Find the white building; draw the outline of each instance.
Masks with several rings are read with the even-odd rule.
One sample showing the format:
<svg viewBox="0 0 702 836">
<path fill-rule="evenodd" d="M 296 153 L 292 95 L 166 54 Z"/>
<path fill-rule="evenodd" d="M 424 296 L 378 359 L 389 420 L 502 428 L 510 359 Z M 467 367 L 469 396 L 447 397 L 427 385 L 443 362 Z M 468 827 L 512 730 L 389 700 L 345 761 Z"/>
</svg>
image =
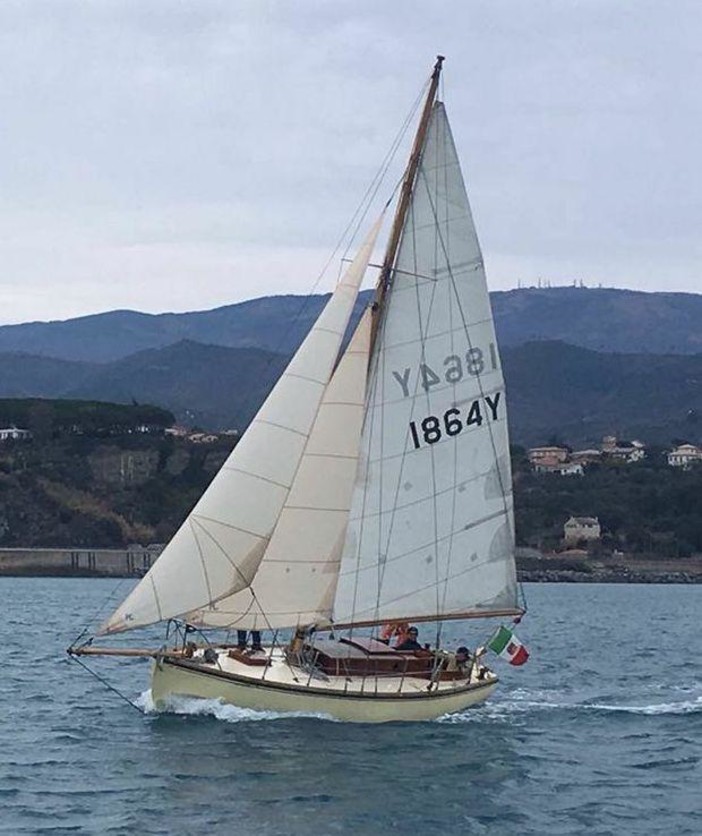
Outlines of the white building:
<svg viewBox="0 0 702 836">
<path fill-rule="evenodd" d="M 0 441 L 23 439 L 27 439 L 31 438 L 31 432 L 27 430 L 14 427 L 8 428 L 0 428 Z"/>
<path fill-rule="evenodd" d="M 594 517 L 575 517 L 571 516 L 564 524 L 564 540 L 567 545 L 576 544 L 582 540 L 588 541 L 595 540 L 599 540 L 601 535 L 601 527 L 598 518 Z"/>
<path fill-rule="evenodd" d="M 556 446 L 546 446 L 529 449 L 527 453 L 530 463 L 535 467 L 538 465 L 554 465 L 560 463 L 566 462 L 569 456 L 568 449 Z"/>
<path fill-rule="evenodd" d="M 582 476 L 584 475 L 583 465 L 578 462 L 564 462 L 566 463 L 552 464 L 537 463 L 533 466 L 536 473 L 552 473 L 564 476 L 569 476 L 573 475 Z"/>
<path fill-rule="evenodd" d="M 687 469 L 693 464 L 697 462 L 702 462 L 702 449 L 696 445 L 690 444 L 683 444 L 673 450 L 667 454 L 667 458 L 669 466 Z"/>
</svg>

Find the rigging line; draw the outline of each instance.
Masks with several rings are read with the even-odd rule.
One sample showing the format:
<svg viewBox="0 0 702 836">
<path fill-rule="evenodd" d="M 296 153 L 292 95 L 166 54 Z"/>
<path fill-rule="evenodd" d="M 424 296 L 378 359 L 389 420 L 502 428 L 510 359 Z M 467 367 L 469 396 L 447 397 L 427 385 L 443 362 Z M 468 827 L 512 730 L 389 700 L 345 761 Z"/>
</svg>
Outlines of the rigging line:
<svg viewBox="0 0 702 836">
<path fill-rule="evenodd" d="M 409 434 L 406 434 L 400 461 L 399 472 L 395 487 L 395 493 L 386 542 L 386 555 L 389 548 L 397 512 L 397 500 L 407 457 L 409 450 Z M 414 257 L 416 266 L 416 226 L 414 218 L 415 200 L 413 199 L 410 205 L 407 222 L 403 231 L 398 253 L 400 253 L 409 228 L 412 236 Z M 419 284 L 415 281 L 415 296 L 417 303 L 417 310 L 421 350 L 421 358 L 420 363 L 426 359 L 425 350 L 426 342 L 422 329 L 422 316 L 421 303 L 419 297 Z M 431 285 L 430 297 L 427 313 L 427 328 L 430 321 L 438 283 Z M 411 409 L 418 396 L 421 374 L 417 374 L 411 401 Z M 376 600 L 376 617 L 379 613 L 380 603 L 380 583 L 379 585 Z M 434 494 L 436 487 L 434 461 L 432 452 L 432 474 Z M 392 279 L 388 293 L 394 292 L 394 271 Z M 422 160 L 421 158 L 418 167 L 418 176 L 422 169 Z M 436 540 L 436 508 L 434 518 L 435 536 Z M 428 404 L 429 402 L 429 391 L 425 390 Z M 381 583 L 384 580 L 385 570 L 384 565 Z M 381 402 L 381 409 L 384 409 L 384 402 Z M 422 151 L 423 158 L 426 144 Z M 382 445 L 380 452 L 382 461 Z"/>
<path fill-rule="evenodd" d="M 523 605 L 524 615 L 528 611 L 528 607 L 525 589 L 523 581 L 519 581 L 519 587 Z"/>
<path fill-rule="evenodd" d="M 391 144 L 387 153 L 373 179 L 369 185 L 333 253 L 321 274 L 325 272 L 352 226 L 353 231 L 343 255 L 347 256 L 372 203 L 375 198 L 405 135 L 417 112 L 430 83 L 428 79 L 417 96 Z M 396 183 L 385 205 L 385 210 L 389 206 L 403 182 L 404 173 Z M 367 204 L 365 210 L 361 211 L 363 204 Z"/>
<path fill-rule="evenodd" d="M 142 715 L 146 714 L 145 710 L 110 683 L 105 678 L 89 667 L 79 658 L 70 654 L 69 653 L 69 658 L 80 666 L 104 685 L 111 691 L 121 698 Z"/>
<path fill-rule="evenodd" d="M 89 625 L 97 620 L 100 613 L 104 611 L 109 601 L 116 597 L 117 593 L 124 585 L 126 581 L 132 579 L 130 578 L 123 577 L 115 587 L 97 608 L 92 616 L 88 621 L 86 625 L 73 642 L 72 642 L 71 647 L 76 646 L 81 639 L 88 633 Z"/>
<path fill-rule="evenodd" d="M 300 305 L 294 316 L 288 320 L 287 328 L 283 329 L 269 359 L 260 372 L 260 377 L 264 380 L 272 365 L 281 353 L 281 349 L 311 303 L 313 295 L 350 232 L 353 228 L 353 232 L 344 252 L 345 256 L 349 251 L 361 226 L 398 150 L 404 136 L 415 115 L 429 82 L 426 83 L 412 105 L 409 112 L 392 142 L 379 168 L 371 180 L 350 220 L 339 237 L 332 251 Z M 239 423 L 247 403 L 242 399 L 241 404 L 234 414 L 233 420 Z M 398 183 L 392 192 L 391 201 L 399 187 Z"/>
<path fill-rule="evenodd" d="M 432 502 L 434 513 L 434 527 L 435 551 L 434 570 L 436 586 L 435 598 L 437 611 L 439 613 L 439 586 L 440 580 L 439 576 L 438 517 L 438 505 L 436 471 L 436 451 L 430 446 L 431 454 L 432 490 Z M 438 266 L 438 238 L 439 232 L 437 219 L 434 232 L 434 251 L 433 256 L 434 264 Z M 433 136 L 435 147 L 434 153 L 436 158 L 438 150 L 438 126 L 436 120 L 432 120 Z M 435 170 L 435 201 L 438 195 L 438 182 L 441 169 L 437 166 Z M 436 644 L 439 645 L 441 631 L 440 624 L 437 628 Z M 422 344 L 422 353 L 425 353 L 426 336 Z M 430 404 L 429 392 L 427 390 L 427 408 Z M 430 315 L 427 319 L 427 332 L 429 331 Z M 417 296 L 419 293 L 419 284 L 417 283 Z M 416 262 L 416 247 L 415 249 L 415 264 Z M 437 277 L 437 290 L 438 288 L 438 275 Z M 453 333 L 450 338 L 453 339 Z"/>
</svg>

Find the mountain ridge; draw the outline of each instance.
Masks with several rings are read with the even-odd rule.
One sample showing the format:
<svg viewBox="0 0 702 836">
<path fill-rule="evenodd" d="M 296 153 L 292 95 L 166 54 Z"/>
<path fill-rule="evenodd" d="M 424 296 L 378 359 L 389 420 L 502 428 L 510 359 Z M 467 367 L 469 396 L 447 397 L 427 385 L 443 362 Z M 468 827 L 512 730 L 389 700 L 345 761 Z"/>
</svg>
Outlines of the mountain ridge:
<svg viewBox="0 0 702 836">
<path fill-rule="evenodd" d="M 150 314 L 122 309 L 60 321 L 27 323 L 0 326 L 0 352 L 23 352 L 68 360 L 111 362 L 145 349 L 161 348 L 184 339 L 234 348 L 255 347 L 276 353 L 291 354 L 309 330 L 329 294 L 306 296 L 266 296 L 204 311 Z M 693 354 L 702 351 L 702 294 L 633 291 L 608 288 L 557 287 L 553 288 L 524 288 L 490 293 L 499 343 L 504 348 L 540 340 L 558 339 L 591 350 L 616 353 Z M 370 299 L 372 291 L 364 291 L 356 304 L 354 322 Z"/>
<path fill-rule="evenodd" d="M 502 349 L 512 441 L 529 445 L 547 442 L 553 435 L 573 445 L 597 443 L 605 433 L 667 444 L 676 436 L 698 441 L 702 433 L 702 355 L 611 354 L 584 349 L 558 341 L 543 341 Z M 149 349 L 110 363 L 78 363 L 22 354 L 0 354 L 0 397 L 56 397 L 123 402 L 152 403 L 172 411 L 180 422 L 212 429 L 245 428 L 288 361 L 288 356 L 254 348 L 228 348 L 184 340 L 160 349 Z"/>
</svg>

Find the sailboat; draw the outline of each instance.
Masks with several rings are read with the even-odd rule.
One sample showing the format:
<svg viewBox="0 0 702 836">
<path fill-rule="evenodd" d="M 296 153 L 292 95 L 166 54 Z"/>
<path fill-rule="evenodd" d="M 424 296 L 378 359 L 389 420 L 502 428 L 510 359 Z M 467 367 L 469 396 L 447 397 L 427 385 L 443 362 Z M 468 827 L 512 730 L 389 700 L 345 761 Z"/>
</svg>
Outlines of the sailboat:
<svg viewBox="0 0 702 836">
<path fill-rule="evenodd" d="M 521 617 L 514 557 L 514 519 L 504 383 L 481 253 L 444 104 L 437 96 L 443 57 L 438 57 L 431 75 L 409 162 L 405 171 L 374 297 L 344 348 L 344 336 L 382 224 L 376 221 L 322 312 L 234 450 L 151 569 L 96 633 L 105 636 L 164 622 L 178 625 L 178 641 L 155 650 L 98 648 L 91 639 L 68 650 L 75 655 L 116 654 L 153 657 L 151 694 L 157 706 L 168 706 L 175 696 L 215 699 L 245 708 L 330 715 L 341 720 L 371 722 L 432 719 L 483 702 L 499 682 L 480 651 L 441 647 L 441 625 L 450 620 Z M 407 623 L 437 626 L 437 647 L 396 648 L 386 636 Z M 207 630 L 237 631 L 237 641 L 193 641 Z M 246 632 L 253 634 L 255 647 L 246 647 Z M 259 646 L 261 631 L 273 640 Z"/>
</svg>

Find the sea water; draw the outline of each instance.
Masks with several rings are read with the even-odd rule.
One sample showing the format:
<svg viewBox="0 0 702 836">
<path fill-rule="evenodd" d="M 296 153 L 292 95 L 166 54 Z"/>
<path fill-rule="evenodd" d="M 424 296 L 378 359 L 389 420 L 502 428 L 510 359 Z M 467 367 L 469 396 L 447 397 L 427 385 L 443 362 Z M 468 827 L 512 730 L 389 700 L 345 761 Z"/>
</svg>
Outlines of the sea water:
<svg viewBox="0 0 702 836">
<path fill-rule="evenodd" d="M 119 659 L 91 659 L 90 666 L 147 713 L 138 710 L 66 657 L 64 650 L 91 616 L 117 602 L 129 589 L 103 579 L 0 579 L 3 619 L 0 685 L 0 833 L 14 834 L 304 834 L 614 834 L 701 834 L 702 828 L 702 644 L 697 622 L 702 610 L 702 586 L 572 585 L 529 585 L 526 590 L 530 611 L 517 630 L 532 656 L 522 669 L 494 660 L 501 682 L 495 696 L 481 708 L 431 722 L 381 725 L 346 724 L 316 717 L 293 717 L 242 710 L 214 703 L 180 699 L 170 714 L 154 713 L 148 696 L 148 662 Z M 448 626 L 446 638 L 475 646 L 492 628 L 488 623 Z M 162 636 L 153 631 L 149 640 L 156 645 Z"/>
</svg>

